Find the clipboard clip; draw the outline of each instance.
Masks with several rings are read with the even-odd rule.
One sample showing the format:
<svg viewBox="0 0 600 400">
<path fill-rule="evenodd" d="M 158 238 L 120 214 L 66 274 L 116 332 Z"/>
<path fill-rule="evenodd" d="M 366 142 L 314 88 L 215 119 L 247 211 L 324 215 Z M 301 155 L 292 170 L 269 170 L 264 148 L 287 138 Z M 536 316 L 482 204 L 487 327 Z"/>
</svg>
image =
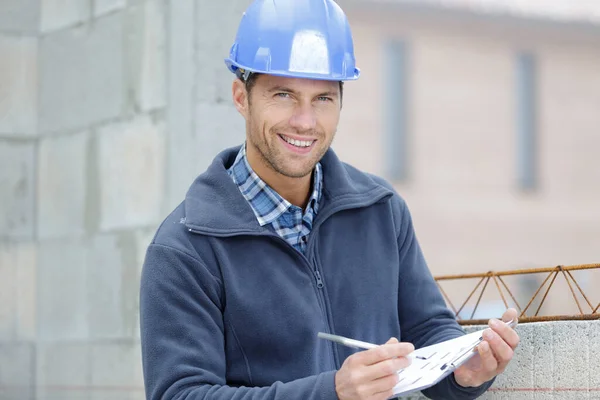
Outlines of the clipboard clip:
<svg viewBox="0 0 600 400">
<path fill-rule="evenodd" d="M 475 350 L 478 345 L 484 340 L 482 335 L 477 341 L 470 346 L 464 351 L 448 362 L 444 363 L 440 368 L 443 372 L 446 368 L 450 367 L 450 371 L 453 371 L 467 361 L 476 354 Z M 507 325 L 512 328 L 515 328 L 517 324 L 515 320 L 512 320 L 505 323 Z"/>
</svg>

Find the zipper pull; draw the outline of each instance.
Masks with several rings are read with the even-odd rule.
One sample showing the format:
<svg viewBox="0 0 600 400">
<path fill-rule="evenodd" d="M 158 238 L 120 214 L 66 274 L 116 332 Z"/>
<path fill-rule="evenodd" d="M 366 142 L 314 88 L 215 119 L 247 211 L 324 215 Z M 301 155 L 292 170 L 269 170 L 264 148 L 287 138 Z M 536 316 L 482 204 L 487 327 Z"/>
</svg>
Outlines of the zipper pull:
<svg viewBox="0 0 600 400">
<path fill-rule="evenodd" d="M 319 288 L 323 288 L 324 285 L 320 275 L 319 270 L 315 268 L 315 270 L 314 271 L 317 283 L 317 287 Z"/>
</svg>

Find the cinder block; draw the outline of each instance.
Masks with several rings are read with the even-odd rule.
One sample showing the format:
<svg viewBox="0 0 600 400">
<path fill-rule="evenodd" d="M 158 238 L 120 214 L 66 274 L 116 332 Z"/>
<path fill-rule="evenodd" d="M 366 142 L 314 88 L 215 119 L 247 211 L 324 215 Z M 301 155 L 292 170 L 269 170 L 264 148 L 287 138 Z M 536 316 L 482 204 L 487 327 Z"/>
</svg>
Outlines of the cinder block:
<svg viewBox="0 0 600 400">
<path fill-rule="evenodd" d="M 600 320 L 599 320 L 589 322 L 589 328 L 588 332 L 589 336 L 589 375 L 590 379 L 589 386 L 591 391 L 590 394 L 592 399 L 600 399 L 600 362 L 598 362 L 600 359 Z"/>
<path fill-rule="evenodd" d="M 94 0 L 93 4 L 94 8 L 93 13 L 96 18 L 103 15 L 109 13 L 122 9 L 126 7 L 126 0 Z"/>
<path fill-rule="evenodd" d="M 38 316 L 38 338 L 43 341 L 62 340 L 83 340 L 89 337 L 87 318 L 87 295 L 88 287 L 94 284 L 87 282 L 88 270 L 86 266 L 86 255 L 84 241 L 68 239 L 42 241 L 39 246 L 38 281 Z"/>
<path fill-rule="evenodd" d="M 86 343 L 70 343 L 45 343 L 38 345 L 38 359 L 36 371 L 36 384 L 37 398 L 47 400 L 89 400 L 90 387 L 90 345 Z"/>
<path fill-rule="evenodd" d="M 589 357 L 590 348 L 589 337 L 589 333 L 590 323 L 586 321 L 570 321 L 566 322 L 556 322 L 553 324 L 554 334 L 554 387 L 561 399 L 580 399 L 589 398 L 589 393 L 580 390 L 589 390 L 591 361 Z M 543 352 L 543 347 L 538 350 Z M 597 346 L 597 342 L 593 345 Z"/>
<path fill-rule="evenodd" d="M 544 322 L 533 324 L 536 334 L 533 341 L 533 346 L 535 350 L 535 355 L 534 362 L 532 366 L 534 377 L 534 389 L 543 389 L 554 388 L 554 381 L 553 383 L 555 364 L 555 347 L 554 345 L 555 341 L 553 323 Z M 544 393 L 540 391 L 535 393 L 534 399 L 540 398 Z"/>
<path fill-rule="evenodd" d="M 187 152 L 195 134 L 194 128 L 195 66 L 195 2 L 191 0 L 181 0 L 174 2 L 169 2 L 168 14 L 169 18 L 168 26 L 169 30 L 168 39 L 168 79 L 169 83 L 167 115 L 169 138 L 169 161 L 167 183 L 167 197 L 162 213 L 166 214 L 176 206 L 183 198 L 187 187 L 191 183 L 190 179 L 196 172 L 196 159 L 187 158 Z"/>
<path fill-rule="evenodd" d="M 37 247 L 32 243 L 21 243 L 16 246 L 16 303 L 16 338 L 19 340 L 34 340 L 36 337 L 36 331 L 37 309 L 36 303 L 37 297 Z"/>
<path fill-rule="evenodd" d="M 39 0 L 2 0 L 0 3 L 0 32 L 6 32 L 28 34 L 35 34 L 38 32 L 39 24 Z"/>
<path fill-rule="evenodd" d="M 143 377 L 141 367 L 141 356 L 140 343 L 137 341 L 131 342 L 92 344 L 91 385 L 96 389 L 91 394 L 90 400 L 140 400 L 144 399 L 144 390 Z M 112 390 L 103 390 L 103 388 L 108 389 L 112 388 Z"/>
<path fill-rule="evenodd" d="M 44 33 L 79 24 L 89 20 L 91 12 L 91 0 L 41 0 L 41 12 L 40 31 Z"/>
<path fill-rule="evenodd" d="M 16 290 L 15 286 L 16 270 L 14 255 L 5 245 L 0 248 L 0 340 L 13 340 L 15 335 L 16 327 L 16 299 L 15 295 Z"/>
<path fill-rule="evenodd" d="M 0 340 L 35 340 L 36 304 L 36 249 L 34 243 L 19 242 L 21 243 L 0 242 Z"/>
<path fill-rule="evenodd" d="M 137 230 L 135 233 L 135 237 L 137 253 L 137 257 L 136 261 L 137 267 L 136 290 L 139 294 L 139 285 L 143 263 L 144 262 L 147 249 L 155 234 L 156 229 L 150 229 L 146 230 Z M 140 322 L 139 307 L 137 307 L 136 311 L 135 334 L 135 338 L 138 339 L 140 338 Z M 139 304 L 139 296 L 136 299 L 138 306 Z"/>
<path fill-rule="evenodd" d="M 127 39 L 126 43 L 127 49 L 127 81 L 130 86 L 129 90 L 135 97 L 136 110 L 144 112 L 166 107 L 166 7 L 164 1 L 150 0 L 129 8 L 126 14 Z"/>
<path fill-rule="evenodd" d="M 0 133 L 11 135 L 34 135 L 37 131 L 38 51 L 38 39 L 34 37 L 4 36 L 0 34 L 0 54 L 2 54 L 2 67 L 0 75 Z M 0 5 L 0 16 L 4 6 Z"/>
<path fill-rule="evenodd" d="M 138 314 L 139 280 L 136 243 L 133 233 L 124 232 L 112 235 L 99 235 L 92 240 L 87 259 L 90 286 L 88 291 L 89 315 L 89 327 L 90 337 L 96 339 L 119 338 L 135 338 L 139 329 Z"/>
<path fill-rule="evenodd" d="M 35 368 L 35 347 L 33 343 L 27 342 L 0 342 L 0 398 L 4 400 L 34 400 Z"/>
<path fill-rule="evenodd" d="M 245 139 L 245 122 L 243 118 L 237 111 L 233 105 L 227 104 L 216 104 L 200 103 L 196 105 L 195 123 L 196 127 L 192 136 L 184 136 L 170 129 L 169 154 L 169 198 L 164 213 L 168 212 L 184 199 L 185 194 L 195 178 L 206 170 L 217 154 L 229 147 L 242 144 Z"/>
<path fill-rule="evenodd" d="M 99 148 L 98 166 L 100 181 L 102 185 L 100 192 L 100 207 L 101 211 L 100 228 L 104 231 L 153 225 L 160 219 L 160 208 L 163 196 L 165 152 L 164 123 L 160 121 L 155 122 L 144 116 L 128 122 L 115 124 L 99 129 L 97 137 Z"/>
<path fill-rule="evenodd" d="M 251 2 L 250 0 L 233 0 L 226 2 L 203 2 L 197 8 L 196 40 L 198 45 L 196 54 L 198 70 L 196 86 L 197 90 L 196 97 L 198 101 L 211 103 L 216 102 L 230 103 L 231 99 L 231 84 L 235 77 L 226 67 L 223 60 L 228 57 L 231 46 L 233 45 L 239 23 L 244 12 Z M 214 32 L 219 32 L 219 35 L 214 35 Z"/>
<path fill-rule="evenodd" d="M 35 144 L 31 142 L 17 141 L 0 141 L 0 238 L 15 239 L 32 239 L 34 235 L 35 163 Z"/>
<path fill-rule="evenodd" d="M 497 389 L 499 393 L 510 394 L 515 398 L 533 400 L 533 392 L 529 390 L 533 388 L 534 376 L 531 366 L 534 364 L 535 352 L 533 345 L 533 341 L 536 336 L 535 330 L 535 326 L 531 324 L 522 324 L 517 327 L 516 330 L 520 338 L 520 344 L 514 354 L 513 359 L 508 366 L 504 373 L 498 376 L 494 384 L 494 389 Z M 524 390 L 517 392 L 512 392 L 509 390 Z"/>
<path fill-rule="evenodd" d="M 0 340 L 33 340 L 35 335 L 36 309 L 35 305 L 36 295 L 36 249 L 32 243 L 14 243 L 6 242 L 0 244 Z"/>
<path fill-rule="evenodd" d="M 86 162 L 89 136 L 87 132 L 73 134 L 57 137 L 45 138 L 40 140 L 38 170 L 38 234 L 41 239 L 69 236 L 77 236 L 83 234 L 85 226 L 86 183 Z"/>
<path fill-rule="evenodd" d="M 121 12 L 99 19 L 90 27 L 80 27 L 54 33 L 43 37 L 40 44 L 41 71 L 40 92 L 40 132 L 52 132 L 79 129 L 101 121 L 118 117 L 125 108 L 125 94 L 123 58 L 123 20 Z"/>
<path fill-rule="evenodd" d="M 239 113 L 231 103 L 225 104 L 215 104 L 199 103 L 196 109 L 196 124 L 197 144 L 194 150 L 201 155 L 201 161 L 200 170 L 195 173 L 202 173 L 213 160 L 216 155 L 226 148 L 242 144 L 246 140 L 245 120 Z"/>
</svg>

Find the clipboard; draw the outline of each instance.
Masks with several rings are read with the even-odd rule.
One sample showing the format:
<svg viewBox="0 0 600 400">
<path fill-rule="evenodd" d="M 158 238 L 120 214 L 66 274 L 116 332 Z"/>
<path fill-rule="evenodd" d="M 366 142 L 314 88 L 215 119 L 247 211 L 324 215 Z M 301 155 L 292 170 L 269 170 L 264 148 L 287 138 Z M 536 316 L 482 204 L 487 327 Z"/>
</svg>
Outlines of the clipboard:
<svg viewBox="0 0 600 400">
<path fill-rule="evenodd" d="M 483 339 L 482 334 L 487 328 L 446 341 L 418 349 L 407 356 L 411 361 L 411 365 L 398 371 L 399 381 L 393 389 L 393 398 L 410 394 L 431 387 L 438 383 L 452 373 L 476 354 L 476 348 Z M 318 333 L 319 338 L 331 340 L 351 347 L 367 349 L 379 346 L 374 344 L 323 333 Z M 513 329 L 516 325 L 516 321 L 505 322 Z"/>
</svg>

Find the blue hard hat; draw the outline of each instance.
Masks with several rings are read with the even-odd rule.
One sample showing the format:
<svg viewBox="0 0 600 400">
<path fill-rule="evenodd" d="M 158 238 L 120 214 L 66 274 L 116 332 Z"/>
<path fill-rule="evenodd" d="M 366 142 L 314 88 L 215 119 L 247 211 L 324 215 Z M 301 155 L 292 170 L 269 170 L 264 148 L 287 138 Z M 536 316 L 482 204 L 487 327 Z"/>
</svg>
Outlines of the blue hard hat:
<svg viewBox="0 0 600 400">
<path fill-rule="evenodd" d="M 245 12 L 240 23 L 235 41 L 225 62 L 228 68 L 239 76 L 255 73 L 262 73 L 281 76 L 337 81 L 354 80 L 359 78 L 360 70 L 355 66 L 354 46 L 350 27 L 346 16 L 340 7 L 332 0 L 255 0 Z"/>
</svg>

